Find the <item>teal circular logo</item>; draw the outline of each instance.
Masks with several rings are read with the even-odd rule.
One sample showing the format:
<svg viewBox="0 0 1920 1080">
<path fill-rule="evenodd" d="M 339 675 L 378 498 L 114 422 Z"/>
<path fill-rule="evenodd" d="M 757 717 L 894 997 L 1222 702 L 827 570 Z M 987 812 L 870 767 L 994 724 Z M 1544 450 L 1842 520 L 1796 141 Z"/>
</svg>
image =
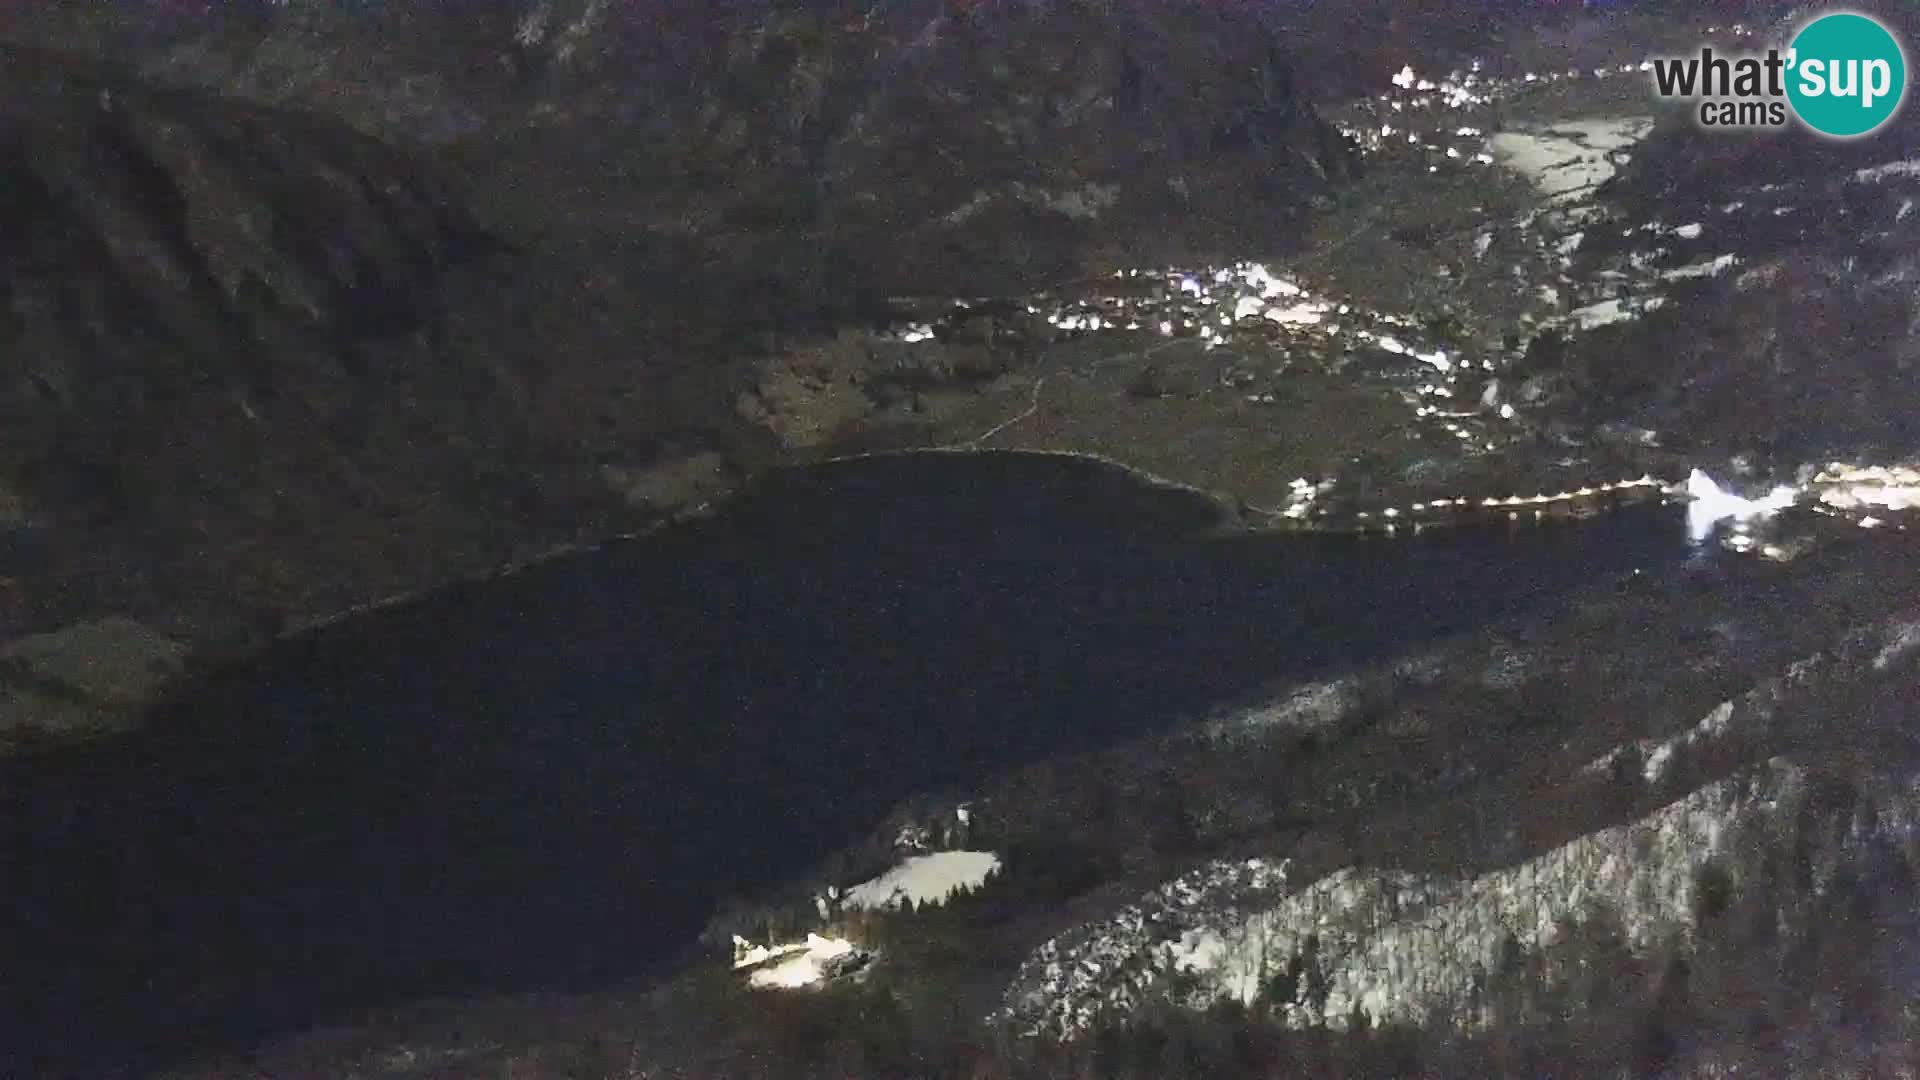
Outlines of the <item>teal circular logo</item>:
<svg viewBox="0 0 1920 1080">
<path fill-rule="evenodd" d="M 1889 121 L 1900 108 L 1906 89 L 1906 61 L 1900 44 L 1887 29 L 1871 17 L 1850 13 L 1834 13 L 1817 18 L 1802 28 L 1789 47 L 1787 95 L 1796 115 L 1812 130 L 1831 137 L 1848 138 L 1871 133 Z"/>
</svg>

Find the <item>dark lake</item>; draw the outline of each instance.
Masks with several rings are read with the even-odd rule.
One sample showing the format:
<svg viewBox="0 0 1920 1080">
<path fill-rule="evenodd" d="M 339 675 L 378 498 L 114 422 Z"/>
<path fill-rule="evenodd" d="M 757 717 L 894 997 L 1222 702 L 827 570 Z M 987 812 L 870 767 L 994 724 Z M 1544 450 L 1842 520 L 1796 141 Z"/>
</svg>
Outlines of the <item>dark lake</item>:
<svg viewBox="0 0 1920 1080">
<path fill-rule="evenodd" d="M 0 876 L 9 915 L 0 929 L 0 1044 L 28 1068 L 97 1069 L 252 1039 L 367 1006 L 432 995 L 582 985 L 644 972 L 697 933 L 717 898 L 770 885 L 856 837 L 911 791 L 971 779 L 1034 756 L 1101 745 L 1176 723 L 1287 675 L 1307 676 L 1414 646 L 1608 575 L 1678 566 L 1689 555 L 1678 510 L 1645 506 L 1570 525 L 1455 529 L 1402 540 L 1231 534 L 1209 502 L 1089 461 L 1008 454 L 888 457 L 775 474 L 714 518 L 360 617 L 282 643 L 249 667 L 212 677 L 115 747 L 3 768 Z"/>
</svg>

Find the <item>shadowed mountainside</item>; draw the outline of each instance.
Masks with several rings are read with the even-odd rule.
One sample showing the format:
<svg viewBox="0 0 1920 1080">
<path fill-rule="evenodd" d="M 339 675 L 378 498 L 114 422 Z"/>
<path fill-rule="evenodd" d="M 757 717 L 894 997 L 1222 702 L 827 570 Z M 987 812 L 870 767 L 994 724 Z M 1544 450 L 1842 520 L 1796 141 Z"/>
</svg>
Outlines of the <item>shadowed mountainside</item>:
<svg viewBox="0 0 1920 1080">
<path fill-rule="evenodd" d="M 530 373 L 489 366 L 492 355 L 467 355 L 444 333 L 451 275 L 484 275 L 498 250 L 434 172 L 381 144 L 319 118 L 147 89 L 42 53 L 3 51 L 8 84 L 0 105 L 0 345 L 15 362 L 0 387 L 0 487 L 9 495 L 7 573 L 24 580 L 28 628 L 52 626 L 107 606 L 173 627 L 297 618 L 465 564 L 477 570 L 513 547 L 502 520 L 537 492 L 523 464 L 524 426 L 516 418 Z"/>
<path fill-rule="evenodd" d="M 0 34 L 112 56 L 161 81 L 323 112 L 402 144 L 439 147 L 463 163 L 488 217 L 519 234 L 574 236 L 643 229 L 698 236 L 724 265 L 818 297 L 842 297 L 849 290 L 974 292 L 1033 286 L 1084 272 L 1094 251 L 1184 246 L 1188 254 L 1245 242 L 1249 227 L 1282 243 L 1299 231 L 1298 214 L 1353 172 L 1354 156 L 1297 85 L 1304 55 L 1289 23 L 1255 7 L 1206 4 L 733 3 L 502 2 L 471 5 L 306 3 L 242 5 L 198 13 L 170 4 L 128 4 L 105 16 L 87 4 L 57 5 L 33 19 L 0 17 Z"/>
</svg>

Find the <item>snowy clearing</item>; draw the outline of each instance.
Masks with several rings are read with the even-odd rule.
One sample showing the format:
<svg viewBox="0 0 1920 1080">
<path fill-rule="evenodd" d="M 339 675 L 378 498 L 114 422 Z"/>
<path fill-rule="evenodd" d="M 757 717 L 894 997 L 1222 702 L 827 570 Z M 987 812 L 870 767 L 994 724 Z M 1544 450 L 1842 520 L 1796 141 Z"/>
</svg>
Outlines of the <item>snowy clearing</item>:
<svg viewBox="0 0 1920 1080">
<path fill-rule="evenodd" d="M 900 906 L 909 900 L 915 906 L 944 903 L 957 891 L 980 887 L 1000 866 L 1000 858 L 992 852 L 948 851 L 912 857 L 878 877 L 849 889 L 842 904 L 849 910 L 874 910 Z"/>
<path fill-rule="evenodd" d="M 804 943 L 780 946 L 776 948 L 753 947 L 734 963 L 736 968 L 764 964 L 749 975 L 749 986 L 761 989 L 793 989 L 818 983 L 858 954 L 858 948 L 850 941 L 809 933 Z M 745 943 L 740 939 L 736 939 L 736 947 Z"/>
<path fill-rule="evenodd" d="M 1495 156 L 1505 166 L 1525 176 L 1548 197 L 1556 201 L 1573 201 L 1614 176 L 1621 159 L 1616 157 L 1642 140 L 1652 129 L 1652 119 L 1643 116 L 1582 121 L 1559 125 L 1552 129 L 1533 133 L 1509 132 L 1494 136 L 1491 143 Z"/>
</svg>

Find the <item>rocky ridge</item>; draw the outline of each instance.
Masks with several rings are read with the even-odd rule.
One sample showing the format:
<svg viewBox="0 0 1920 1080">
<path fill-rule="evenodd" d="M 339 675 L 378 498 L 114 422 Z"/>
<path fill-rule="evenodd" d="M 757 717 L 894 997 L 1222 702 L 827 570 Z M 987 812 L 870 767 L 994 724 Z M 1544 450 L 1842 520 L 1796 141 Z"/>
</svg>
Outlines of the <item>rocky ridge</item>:
<svg viewBox="0 0 1920 1080">
<path fill-rule="evenodd" d="M 1266 1001 L 1294 1026 L 1482 1025 L 1490 1021 L 1490 975 L 1528 955 L 1545 956 L 1591 920 L 1609 920 L 1629 951 L 1643 956 L 1677 936 L 1690 942 L 1712 913 L 1701 888 L 1766 890 L 1785 925 L 1870 844 L 1891 844 L 1910 853 L 1920 806 L 1920 775 L 1889 774 L 1868 787 L 1857 804 L 1814 812 L 1807 768 L 1780 757 L 1705 784 L 1632 823 L 1602 828 L 1522 862 L 1467 879 L 1349 867 L 1307 884 L 1289 880 L 1290 864 L 1259 859 L 1210 865 L 1190 872 L 1104 923 L 1075 929 L 1072 939 L 1047 942 L 1027 963 L 1008 991 L 1008 1020 L 1059 1037 L 1074 1037 L 1107 1009 L 1127 1009 L 1168 971 L 1193 977 L 1196 1009 L 1223 995 L 1249 1006 Z M 1717 772 L 1702 762 L 1728 743 L 1811 742 L 1833 718 L 1818 703 L 1858 693 L 1834 685 L 1865 677 L 1896 697 L 1911 683 L 1917 624 L 1910 617 L 1801 661 L 1715 709 L 1695 727 L 1665 739 L 1648 739 L 1613 750 L 1579 771 L 1580 783 L 1676 790 L 1675 775 Z M 1797 892 L 1774 879 L 1785 844 L 1811 875 Z M 1717 884 L 1702 885 L 1710 866 Z"/>
</svg>

